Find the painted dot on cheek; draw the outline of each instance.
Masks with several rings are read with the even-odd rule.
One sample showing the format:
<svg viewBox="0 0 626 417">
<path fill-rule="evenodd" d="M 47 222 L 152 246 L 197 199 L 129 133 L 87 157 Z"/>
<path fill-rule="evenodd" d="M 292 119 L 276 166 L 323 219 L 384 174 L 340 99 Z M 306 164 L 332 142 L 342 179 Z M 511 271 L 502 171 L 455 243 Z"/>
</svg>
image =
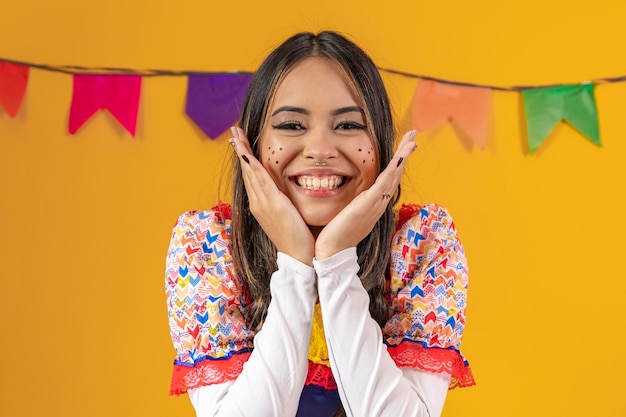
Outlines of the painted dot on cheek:
<svg viewBox="0 0 626 417">
<path fill-rule="evenodd" d="M 284 149 L 281 147 L 280 146 L 279 151 L 282 151 Z"/>
<path fill-rule="evenodd" d="M 366 160 L 363 160 L 362 163 L 365 164 Z"/>
<path fill-rule="evenodd" d="M 362 149 L 360 148 L 357 150 L 360 152 L 362 152 Z"/>
<path fill-rule="evenodd" d="M 279 161 L 277 160 L 276 159 L 275 164 L 279 164 Z"/>
</svg>

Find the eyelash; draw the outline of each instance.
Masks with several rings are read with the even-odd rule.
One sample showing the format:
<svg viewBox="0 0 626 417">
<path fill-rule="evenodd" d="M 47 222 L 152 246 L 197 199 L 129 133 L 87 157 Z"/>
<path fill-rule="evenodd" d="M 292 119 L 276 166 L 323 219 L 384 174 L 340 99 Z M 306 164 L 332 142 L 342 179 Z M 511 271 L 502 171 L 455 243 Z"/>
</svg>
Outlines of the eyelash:
<svg viewBox="0 0 626 417">
<path fill-rule="evenodd" d="M 339 123 L 336 128 L 336 129 L 349 130 L 362 130 L 366 128 L 366 126 L 362 124 L 352 121 L 346 121 Z"/>
<path fill-rule="evenodd" d="M 272 128 L 280 130 L 305 130 L 304 126 L 299 122 L 295 121 L 288 121 L 282 123 L 278 125 L 272 125 Z M 366 126 L 362 124 L 356 122 L 350 121 L 345 121 L 338 124 L 334 129 L 347 130 L 362 130 L 366 128 Z"/>
<path fill-rule="evenodd" d="M 272 128 L 282 130 L 303 130 L 304 128 L 300 122 L 294 121 L 287 121 L 277 125 L 272 125 Z"/>
</svg>

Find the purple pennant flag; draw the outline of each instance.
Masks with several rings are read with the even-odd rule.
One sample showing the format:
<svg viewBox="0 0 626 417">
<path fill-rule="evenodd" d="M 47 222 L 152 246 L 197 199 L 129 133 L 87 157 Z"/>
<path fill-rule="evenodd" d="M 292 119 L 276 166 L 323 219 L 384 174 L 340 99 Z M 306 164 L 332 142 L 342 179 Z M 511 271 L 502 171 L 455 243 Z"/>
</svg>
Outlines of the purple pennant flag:
<svg viewBox="0 0 626 417">
<path fill-rule="evenodd" d="M 188 85 L 186 103 L 186 113 L 209 138 L 214 139 L 219 136 L 237 121 L 247 90 L 252 78 L 252 74 L 240 73 L 225 73 L 221 74 L 189 74 L 188 79 Z"/>
</svg>

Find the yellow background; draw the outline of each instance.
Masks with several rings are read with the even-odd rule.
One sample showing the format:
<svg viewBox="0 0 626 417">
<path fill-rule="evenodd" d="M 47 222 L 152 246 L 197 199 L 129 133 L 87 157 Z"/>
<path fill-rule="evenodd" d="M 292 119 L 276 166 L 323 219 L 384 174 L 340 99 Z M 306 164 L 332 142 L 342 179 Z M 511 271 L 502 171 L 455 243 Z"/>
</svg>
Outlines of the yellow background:
<svg viewBox="0 0 626 417">
<path fill-rule="evenodd" d="M 211 142 L 184 114 L 185 77 L 146 78 L 143 82 L 136 139 L 131 137 L 106 111 L 93 116 L 73 137 L 66 132 L 73 83 L 70 75 L 32 69 L 24 103 L 15 119 L 0 110 L 0 177 L 1 285 L 0 416 L 192 416 L 187 397 L 167 397 L 173 351 L 168 333 L 163 285 L 164 259 L 174 219 L 185 210 L 210 207 L 217 199 L 217 187 L 227 149 L 225 136 Z M 469 257 L 471 275 L 467 327 L 462 348 L 473 368 L 478 386 L 450 392 L 443 416 L 626 416 L 623 380 L 626 369 L 623 342 L 626 329 L 624 306 L 624 161 L 626 154 L 626 83 L 598 85 L 596 91 L 602 146 L 598 148 L 567 125 L 560 125 L 535 155 L 527 152 L 521 97 L 518 93 L 494 92 L 487 149 L 482 151 L 460 139 L 453 127 L 445 125 L 419 135 L 420 147 L 408 165 L 404 198 L 419 202 L 435 201 L 450 208 Z M 234 69 L 254 71 L 267 52 L 291 33 L 302 30 L 336 29 L 349 34 L 372 55 L 379 66 L 446 79 L 497 85 L 533 85 L 572 82 L 626 74 L 624 22 L 626 5 L 622 0 L 553 2 L 543 0 L 365 1 L 167 1 L 3 0 L 0 15 L 0 57 L 46 64 L 217 71 Z M 417 80 L 385 75 L 399 122 L 405 117 Z"/>
</svg>

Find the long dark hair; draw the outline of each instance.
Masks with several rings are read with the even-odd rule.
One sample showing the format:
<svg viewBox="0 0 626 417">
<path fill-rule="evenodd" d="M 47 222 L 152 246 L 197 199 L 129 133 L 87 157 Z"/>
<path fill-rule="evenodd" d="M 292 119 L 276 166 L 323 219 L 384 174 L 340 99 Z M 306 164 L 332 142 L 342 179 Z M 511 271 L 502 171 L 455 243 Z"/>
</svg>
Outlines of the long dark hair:
<svg viewBox="0 0 626 417">
<path fill-rule="evenodd" d="M 393 156 L 394 129 L 390 105 L 386 90 L 376 66 L 365 52 L 351 41 L 336 32 L 326 31 L 316 34 L 305 32 L 292 36 L 273 51 L 260 66 L 251 83 L 244 104 L 239 124 L 249 139 L 255 157 L 259 158 L 258 138 L 264 129 L 268 111 L 278 86 L 288 72 L 303 59 L 311 57 L 324 57 L 334 62 L 344 71 L 364 109 L 370 136 L 377 153 L 379 172 L 386 167 Z M 233 194 L 233 246 L 235 267 L 246 283 L 250 304 L 246 310 L 246 320 L 251 329 L 257 330 L 261 328 L 271 299 L 269 285 L 271 275 L 276 269 L 276 249 L 249 210 L 249 202 L 239 163 L 235 155 L 234 165 L 236 169 Z M 360 242 L 357 247 L 360 279 L 370 298 L 369 312 L 382 328 L 388 318 L 388 305 L 385 298 L 386 282 L 385 278 L 390 252 L 390 244 L 395 225 L 393 206 L 399 197 L 400 188 L 367 237 Z"/>
</svg>

